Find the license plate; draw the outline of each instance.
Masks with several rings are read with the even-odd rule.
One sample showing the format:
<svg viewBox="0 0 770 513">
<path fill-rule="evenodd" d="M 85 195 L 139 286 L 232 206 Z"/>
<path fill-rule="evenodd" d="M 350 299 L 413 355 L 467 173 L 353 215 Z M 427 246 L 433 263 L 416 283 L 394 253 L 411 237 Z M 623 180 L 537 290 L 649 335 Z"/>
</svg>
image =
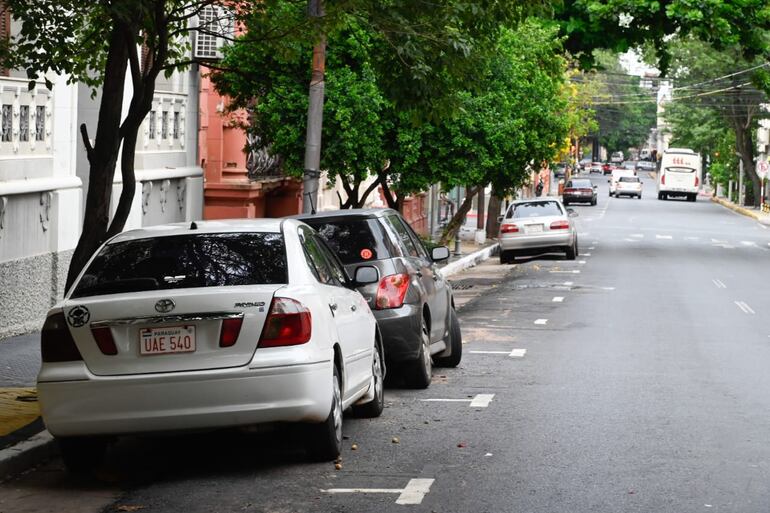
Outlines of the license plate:
<svg viewBox="0 0 770 513">
<path fill-rule="evenodd" d="M 543 231 L 543 225 L 527 225 L 529 226 L 525 226 L 525 233 L 539 233 Z"/>
<path fill-rule="evenodd" d="M 194 352 L 196 349 L 195 326 L 173 326 L 157 328 L 145 328 L 141 329 L 139 334 L 140 350 L 140 355 L 150 355 L 180 353 Z"/>
</svg>

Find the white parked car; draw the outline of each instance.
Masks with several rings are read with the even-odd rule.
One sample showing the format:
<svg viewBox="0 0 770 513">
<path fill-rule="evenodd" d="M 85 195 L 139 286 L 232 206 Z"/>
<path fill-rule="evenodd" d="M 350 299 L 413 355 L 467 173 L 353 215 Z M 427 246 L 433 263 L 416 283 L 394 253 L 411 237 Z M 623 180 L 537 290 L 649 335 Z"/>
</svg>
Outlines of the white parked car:
<svg viewBox="0 0 770 513">
<path fill-rule="evenodd" d="M 554 252 L 565 253 L 567 260 L 575 260 L 578 254 L 578 239 L 577 230 L 571 218 L 577 215 L 575 211 L 565 208 L 563 204 L 556 199 L 546 200 L 522 200 L 514 202 L 510 205 L 505 215 L 498 218 L 501 223 L 498 239 L 500 247 L 500 264 L 512 263 L 516 257 L 532 256 Z"/>
<path fill-rule="evenodd" d="M 41 335 L 42 364 L 38 379 L 38 392 L 43 420 L 50 433 L 57 439 L 65 464 L 73 471 L 85 470 L 99 461 L 112 435 L 224 428 L 278 422 L 306 422 L 308 450 L 315 459 L 335 459 L 342 444 L 342 411 L 353 406 L 362 416 L 378 416 L 383 410 L 384 362 L 377 324 L 365 300 L 353 287 L 365 283 L 376 283 L 379 278 L 376 268 L 362 265 L 356 269 L 357 281 L 350 280 L 338 260 L 312 228 L 297 220 L 266 219 L 199 222 L 158 226 L 118 234 L 99 249 L 61 302 L 50 310 Z"/>
</svg>

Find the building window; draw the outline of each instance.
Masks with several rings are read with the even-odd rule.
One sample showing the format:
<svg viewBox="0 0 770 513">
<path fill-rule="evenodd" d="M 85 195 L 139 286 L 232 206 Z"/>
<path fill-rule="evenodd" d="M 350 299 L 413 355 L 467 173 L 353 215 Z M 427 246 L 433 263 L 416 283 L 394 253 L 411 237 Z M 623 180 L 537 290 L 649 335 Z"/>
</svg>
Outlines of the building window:
<svg viewBox="0 0 770 513">
<path fill-rule="evenodd" d="M 30 113 L 28 105 L 21 105 L 20 108 L 20 115 L 19 140 L 22 142 L 29 142 L 29 124 L 30 120 L 29 115 Z"/>
<path fill-rule="evenodd" d="M 179 139 L 180 135 L 180 112 L 176 111 L 178 112 L 174 112 L 173 121 L 173 139 Z"/>
<path fill-rule="evenodd" d="M 168 111 L 163 111 L 162 113 L 161 120 L 162 124 L 161 129 L 161 138 L 164 140 L 168 138 L 168 123 L 169 119 L 168 115 Z"/>
<path fill-rule="evenodd" d="M 12 105 L 3 104 L 2 107 L 2 117 L 1 121 L 2 123 L 0 139 L 3 142 L 10 142 L 12 139 Z"/>
<path fill-rule="evenodd" d="M 155 139 L 156 125 L 156 113 L 153 109 L 149 114 L 149 139 Z"/>
<path fill-rule="evenodd" d="M 36 106 L 35 123 L 35 141 L 45 141 L 45 120 L 46 110 L 45 106 Z"/>
</svg>

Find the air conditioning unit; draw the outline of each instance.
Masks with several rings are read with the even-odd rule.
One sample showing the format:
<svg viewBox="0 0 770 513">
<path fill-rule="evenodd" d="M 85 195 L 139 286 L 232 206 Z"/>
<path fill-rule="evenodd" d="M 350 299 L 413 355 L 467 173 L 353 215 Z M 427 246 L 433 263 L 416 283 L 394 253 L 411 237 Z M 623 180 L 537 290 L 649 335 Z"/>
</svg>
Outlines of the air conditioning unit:
<svg viewBox="0 0 770 513">
<path fill-rule="evenodd" d="M 221 48 L 225 46 L 234 35 L 234 15 L 230 10 L 222 6 L 216 5 L 208 5 L 202 8 L 198 16 L 198 22 L 195 31 L 195 41 L 193 47 L 193 57 L 198 59 L 213 60 L 218 60 L 223 58 Z"/>
</svg>

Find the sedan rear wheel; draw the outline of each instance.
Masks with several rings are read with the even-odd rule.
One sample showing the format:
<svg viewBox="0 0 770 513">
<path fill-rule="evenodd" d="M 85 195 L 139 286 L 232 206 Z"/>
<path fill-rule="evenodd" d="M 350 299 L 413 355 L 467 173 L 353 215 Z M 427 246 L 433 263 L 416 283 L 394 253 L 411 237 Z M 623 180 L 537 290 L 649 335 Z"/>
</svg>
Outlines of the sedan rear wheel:
<svg viewBox="0 0 770 513">
<path fill-rule="evenodd" d="M 450 313 L 450 325 L 448 341 L 451 348 L 451 353 L 449 356 L 436 359 L 436 365 L 446 367 L 456 367 L 460 363 L 462 356 L 462 336 L 458 319 L 454 308 L 451 308 Z"/>
<path fill-rule="evenodd" d="M 108 443 L 107 439 L 95 437 L 57 437 L 56 439 L 63 462 L 69 472 L 75 474 L 80 474 L 88 472 L 101 464 L 104 458 Z"/>
<path fill-rule="evenodd" d="M 341 395 L 340 376 L 336 364 L 333 371 L 333 379 L 332 402 L 330 413 L 326 420 L 320 424 L 314 424 L 309 426 L 310 434 L 308 438 L 308 451 L 314 461 L 328 461 L 333 460 L 339 456 L 342 446 L 342 420 L 343 416 Z"/>
<path fill-rule="evenodd" d="M 578 252 L 578 244 L 577 239 L 574 240 L 573 245 L 566 249 L 566 256 L 567 260 L 575 260 L 577 256 Z"/>
<path fill-rule="evenodd" d="M 430 339 L 428 325 L 426 320 L 423 316 L 420 336 L 421 338 L 418 358 L 405 368 L 407 372 L 405 378 L 409 386 L 416 389 L 425 389 L 430 385 L 432 374 L 432 360 L 430 352 Z"/>
</svg>

